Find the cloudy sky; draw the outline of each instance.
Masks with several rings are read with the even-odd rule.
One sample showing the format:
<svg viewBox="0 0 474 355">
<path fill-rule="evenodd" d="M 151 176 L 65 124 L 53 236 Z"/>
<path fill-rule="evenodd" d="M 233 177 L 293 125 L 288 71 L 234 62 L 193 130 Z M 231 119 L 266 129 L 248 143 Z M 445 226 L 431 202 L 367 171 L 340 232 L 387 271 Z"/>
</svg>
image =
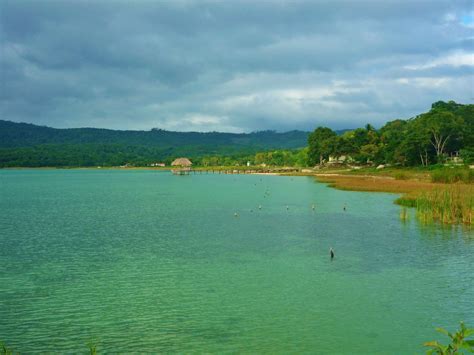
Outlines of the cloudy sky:
<svg viewBox="0 0 474 355">
<path fill-rule="evenodd" d="M 421 0 L 205 1 L 48 1 L 0 0 L 0 119 L 33 123 L 55 127 L 97 127 L 119 129 L 149 129 L 153 127 L 182 131 L 210 131 L 245 132 L 267 129 L 282 131 L 296 129 L 311 130 L 320 124 L 336 129 L 357 127 L 369 122 L 377 126 L 395 118 L 406 118 L 425 111 L 437 100 L 453 100 L 463 103 L 474 103 L 474 10 L 471 0 Z"/>
</svg>

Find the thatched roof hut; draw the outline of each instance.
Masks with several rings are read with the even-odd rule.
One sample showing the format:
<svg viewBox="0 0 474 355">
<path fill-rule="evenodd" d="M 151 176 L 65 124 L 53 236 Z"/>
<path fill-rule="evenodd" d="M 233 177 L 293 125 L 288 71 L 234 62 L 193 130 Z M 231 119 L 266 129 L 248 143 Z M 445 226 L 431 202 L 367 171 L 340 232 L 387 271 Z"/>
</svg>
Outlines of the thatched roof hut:
<svg viewBox="0 0 474 355">
<path fill-rule="evenodd" d="M 192 166 L 192 162 L 187 158 L 177 158 L 170 164 L 173 166 L 190 167 Z"/>
</svg>

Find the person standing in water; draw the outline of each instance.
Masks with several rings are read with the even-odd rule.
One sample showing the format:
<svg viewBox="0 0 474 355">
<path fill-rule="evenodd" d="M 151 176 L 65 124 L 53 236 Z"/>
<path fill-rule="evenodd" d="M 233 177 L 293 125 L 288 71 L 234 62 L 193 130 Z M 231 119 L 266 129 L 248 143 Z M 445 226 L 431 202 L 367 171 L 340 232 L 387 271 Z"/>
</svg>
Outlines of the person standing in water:
<svg viewBox="0 0 474 355">
<path fill-rule="evenodd" d="M 335 256 L 335 254 L 333 249 L 331 246 L 330 251 L 330 255 L 331 261 Z"/>
</svg>

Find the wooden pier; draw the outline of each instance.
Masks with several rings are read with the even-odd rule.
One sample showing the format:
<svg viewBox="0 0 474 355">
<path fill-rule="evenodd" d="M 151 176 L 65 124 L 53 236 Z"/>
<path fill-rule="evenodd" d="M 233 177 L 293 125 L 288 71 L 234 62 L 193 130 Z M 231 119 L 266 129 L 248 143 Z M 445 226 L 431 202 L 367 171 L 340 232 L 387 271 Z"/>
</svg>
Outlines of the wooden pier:
<svg viewBox="0 0 474 355">
<path fill-rule="evenodd" d="M 183 168 L 181 169 L 172 169 L 171 172 L 175 175 L 205 174 L 260 174 L 283 173 L 291 173 L 300 172 L 302 169 L 294 168 L 285 168 L 263 169 L 224 169 L 202 168 L 195 169 L 187 168 Z"/>
</svg>

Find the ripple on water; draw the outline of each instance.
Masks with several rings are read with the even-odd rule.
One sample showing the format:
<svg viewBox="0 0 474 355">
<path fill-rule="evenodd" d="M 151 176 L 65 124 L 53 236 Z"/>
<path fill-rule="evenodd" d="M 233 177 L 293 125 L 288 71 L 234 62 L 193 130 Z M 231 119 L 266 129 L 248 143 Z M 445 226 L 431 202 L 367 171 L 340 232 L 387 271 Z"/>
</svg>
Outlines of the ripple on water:
<svg viewBox="0 0 474 355">
<path fill-rule="evenodd" d="M 474 276 L 470 271 L 474 262 L 473 232 L 462 228 L 441 229 L 419 225 L 414 218 L 403 224 L 399 219 L 399 208 L 392 204 L 393 195 L 348 192 L 333 190 L 308 178 L 201 175 L 179 178 L 170 174 L 145 171 L 23 171 L 1 171 L 0 200 L 0 320 L 0 335 L 11 347 L 22 352 L 82 352 L 92 342 L 105 352 L 277 352 L 282 353 L 319 352 L 376 352 L 393 353 L 422 352 L 422 342 L 436 338 L 435 326 L 454 328 L 461 318 L 473 326 L 474 314 L 466 311 L 474 307 Z M 336 250 L 336 258 L 331 263 L 328 253 L 330 246 Z"/>
</svg>

